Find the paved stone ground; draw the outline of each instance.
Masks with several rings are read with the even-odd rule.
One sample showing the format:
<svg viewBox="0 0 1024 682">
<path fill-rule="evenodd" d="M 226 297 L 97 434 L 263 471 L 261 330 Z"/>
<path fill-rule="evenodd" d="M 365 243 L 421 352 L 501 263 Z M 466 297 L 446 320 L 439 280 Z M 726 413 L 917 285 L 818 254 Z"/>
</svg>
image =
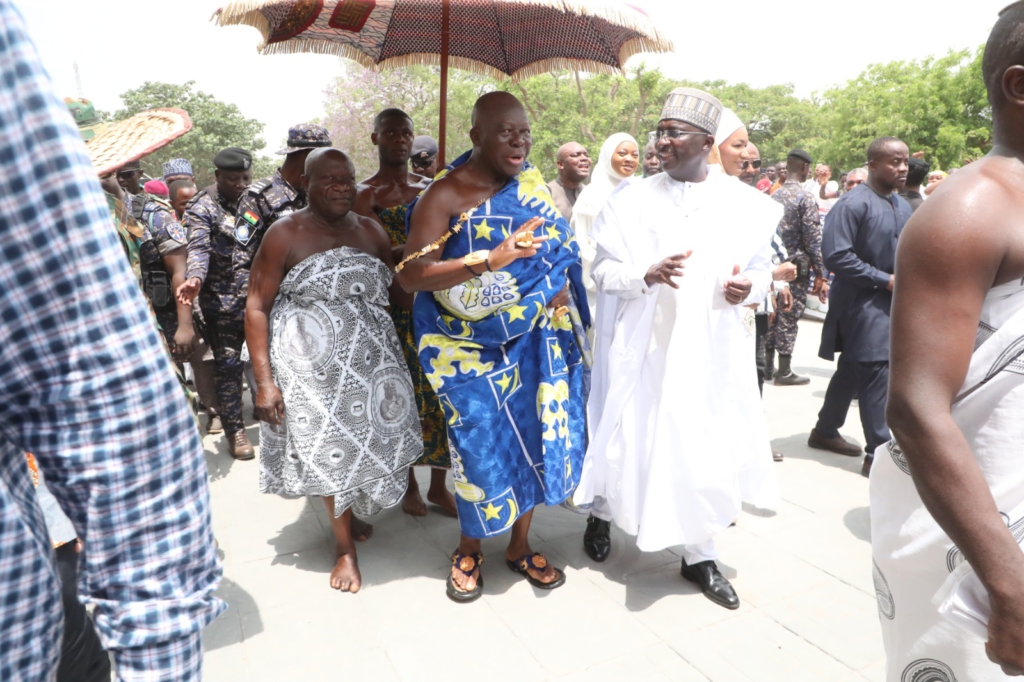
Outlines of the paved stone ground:
<svg viewBox="0 0 1024 682">
<path fill-rule="evenodd" d="M 884 662 L 871 575 L 867 480 L 859 475 L 861 461 L 810 449 L 805 445 L 834 366 L 816 358 L 821 324 L 804 320 L 793 366 L 813 379 L 807 387 L 765 388 L 764 403 L 774 444 L 787 458 L 777 466 L 783 501 L 776 515 L 768 517 L 746 512 L 718 540 L 722 569 L 738 591 L 742 607 L 732 612 L 712 604 L 679 576 L 679 549 L 641 554 L 629 537 L 613 530 L 613 554 L 602 566 L 587 560 L 580 543 L 586 519 L 560 508 L 538 508 L 533 525 L 532 546 L 566 569 L 567 585 L 549 594 L 532 588 L 504 567 L 502 538 L 484 542 L 486 595 L 473 605 L 457 605 L 446 599 L 444 582 L 459 525 L 432 506 L 430 515 L 416 520 L 394 507 L 373 518 L 375 534 L 359 551 L 364 587 L 357 595 L 335 593 L 327 583 L 334 558 L 329 523 L 320 500 L 289 500 L 257 493 L 258 463 L 232 461 L 220 436 L 206 438 L 216 535 L 224 556 L 225 577 L 219 593 L 231 608 L 205 631 L 207 681 L 275 682 L 341 676 L 348 680 L 533 680 L 815 681 L 884 680 Z M 843 433 L 849 439 L 864 443 L 855 408 Z M 420 485 L 425 492 L 429 473 L 420 470 Z"/>
</svg>

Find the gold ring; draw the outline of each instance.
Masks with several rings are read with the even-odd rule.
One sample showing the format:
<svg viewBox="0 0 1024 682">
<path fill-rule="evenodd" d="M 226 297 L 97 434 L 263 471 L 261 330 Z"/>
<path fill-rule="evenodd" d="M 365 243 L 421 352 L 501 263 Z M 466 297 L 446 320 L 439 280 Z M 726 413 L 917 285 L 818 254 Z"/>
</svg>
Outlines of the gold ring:
<svg viewBox="0 0 1024 682">
<path fill-rule="evenodd" d="M 528 249 L 533 247 L 533 236 L 532 232 L 522 232 L 516 235 L 515 243 L 517 248 Z"/>
<path fill-rule="evenodd" d="M 554 315 L 558 317 L 563 317 L 569 314 L 569 308 L 563 305 L 555 309 Z"/>
</svg>

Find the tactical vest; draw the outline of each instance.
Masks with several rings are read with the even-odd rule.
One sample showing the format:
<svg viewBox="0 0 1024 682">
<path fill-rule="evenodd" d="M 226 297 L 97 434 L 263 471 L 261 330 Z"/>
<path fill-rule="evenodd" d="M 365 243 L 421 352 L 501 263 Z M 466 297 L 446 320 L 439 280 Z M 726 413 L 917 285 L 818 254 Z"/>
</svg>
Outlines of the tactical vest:
<svg viewBox="0 0 1024 682">
<path fill-rule="evenodd" d="M 171 277 L 167 272 L 162 259 L 152 239 L 152 210 L 148 220 L 145 219 L 145 208 L 151 201 L 174 213 L 169 203 L 143 192 L 132 198 L 132 214 L 138 225 L 148 228 L 150 237 L 140 245 L 140 262 L 143 290 L 157 314 L 168 315 L 177 314 Z"/>
</svg>

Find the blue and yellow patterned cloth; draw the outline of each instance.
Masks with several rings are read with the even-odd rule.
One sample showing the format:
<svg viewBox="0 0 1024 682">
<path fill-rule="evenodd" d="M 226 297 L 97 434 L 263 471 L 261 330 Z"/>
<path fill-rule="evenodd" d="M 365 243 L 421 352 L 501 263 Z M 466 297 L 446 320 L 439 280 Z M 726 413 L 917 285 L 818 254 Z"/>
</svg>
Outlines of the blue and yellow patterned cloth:
<svg viewBox="0 0 1024 682">
<path fill-rule="evenodd" d="M 578 484 L 585 448 L 584 374 L 591 360 L 585 333 L 590 324 L 578 247 L 571 229 L 559 212 L 539 171 L 528 163 L 505 187 L 473 212 L 461 231 L 448 240 L 442 259 L 458 259 L 473 251 L 494 248 L 529 219 L 539 216 L 546 221 L 534 234 L 550 237 L 535 256 L 518 260 L 502 270 L 487 273 L 449 290 L 417 294 L 413 312 L 420 362 L 443 407 L 447 423 L 461 530 L 464 535 L 480 538 L 503 533 L 521 515 L 540 503 L 555 505 L 565 500 Z M 570 315 L 555 318 L 546 305 L 568 284 L 571 296 Z M 466 153 L 445 170 L 438 179 L 470 158 Z M 409 218 L 416 208 L 415 200 L 408 209 Z"/>
</svg>

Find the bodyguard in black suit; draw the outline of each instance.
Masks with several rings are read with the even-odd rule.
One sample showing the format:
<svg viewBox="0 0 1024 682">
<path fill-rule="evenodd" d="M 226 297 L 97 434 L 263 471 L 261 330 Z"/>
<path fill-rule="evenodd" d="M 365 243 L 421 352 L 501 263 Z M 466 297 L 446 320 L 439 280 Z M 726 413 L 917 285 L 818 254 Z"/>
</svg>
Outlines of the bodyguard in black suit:
<svg viewBox="0 0 1024 682">
<path fill-rule="evenodd" d="M 901 140 L 884 136 L 872 142 L 868 150 L 868 181 L 843 196 L 829 212 L 823 228 L 822 249 L 825 266 L 835 274 L 819 351 L 820 358 L 831 360 L 840 352 L 837 369 L 830 382 L 817 423 L 808 440 L 809 446 L 858 457 L 861 449 L 839 436 L 839 428 L 843 427 L 852 399 L 858 399 L 868 454 L 862 472 L 867 476 L 875 448 L 890 439 L 885 413 L 889 366 L 889 332 L 897 239 L 912 212 L 910 205 L 895 193 L 905 185 L 908 168 L 908 148 Z"/>
</svg>

